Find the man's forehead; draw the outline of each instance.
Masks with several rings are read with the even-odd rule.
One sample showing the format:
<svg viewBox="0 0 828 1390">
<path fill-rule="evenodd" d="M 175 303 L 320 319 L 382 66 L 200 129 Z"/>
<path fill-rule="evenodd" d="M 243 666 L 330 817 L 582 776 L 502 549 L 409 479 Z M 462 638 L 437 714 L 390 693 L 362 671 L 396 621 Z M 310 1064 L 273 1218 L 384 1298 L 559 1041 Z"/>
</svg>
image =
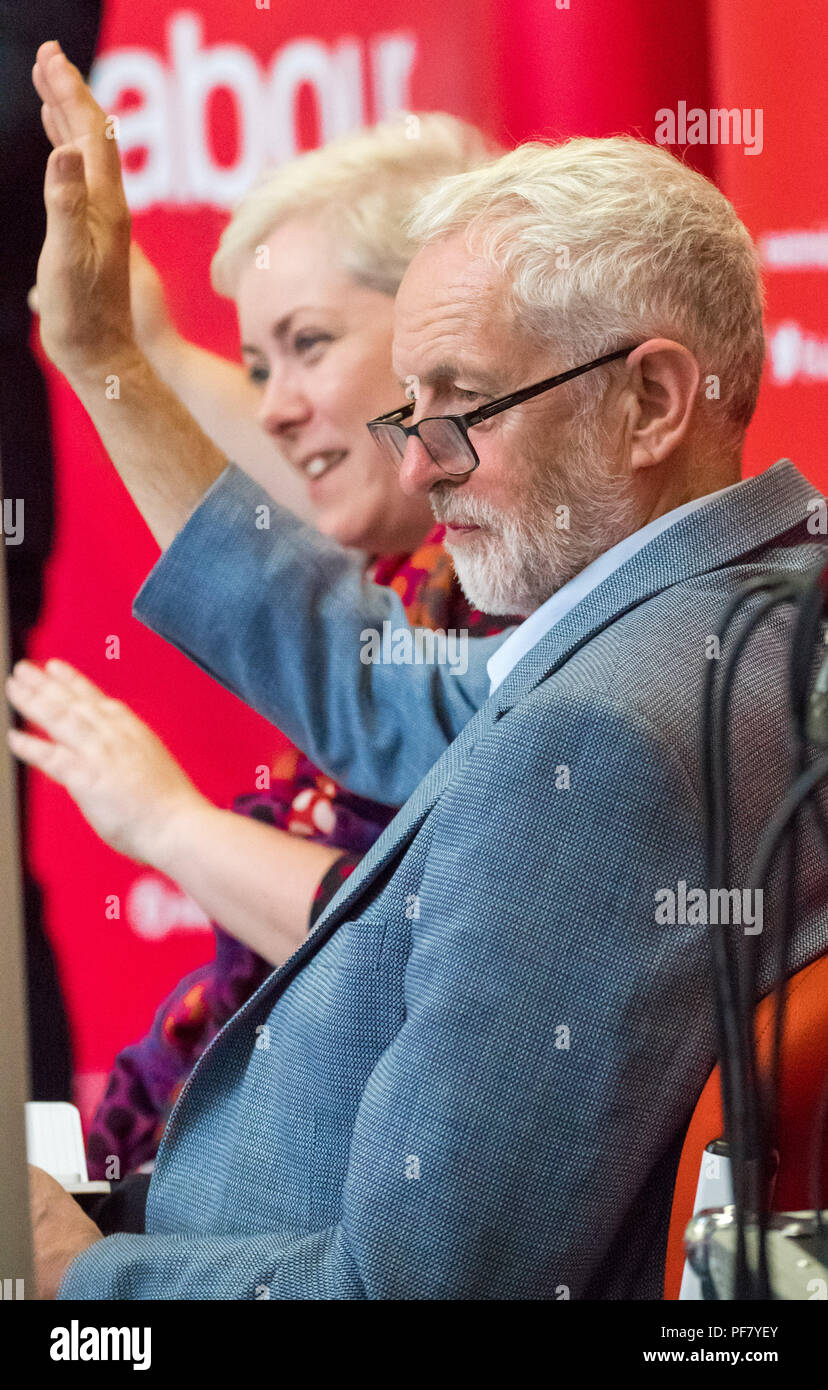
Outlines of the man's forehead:
<svg viewBox="0 0 828 1390">
<path fill-rule="evenodd" d="M 402 282 L 395 302 L 394 321 L 393 363 L 401 381 L 411 369 L 408 359 L 411 354 L 416 355 L 418 375 L 424 384 L 450 379 L 488 357 L 492 332 L 501 333 L 507 328 L 502 274 L 488 262 L 469 251 L 459 234 L 422 248 L 413 259 Z"/>
<path fill-rule="evenodd" d="M 450 304 L 478 300 L 482 297 L 494 299 L 503 294 L 503 273 L 489 261 L 470 249 L 462 236 L 457 233 L 422 247 L 414 256 L 405 273 L 398 291 L 396 302 L 402 316 L 428 311 L 429 307 L 441 302 Z"/>
</svg>

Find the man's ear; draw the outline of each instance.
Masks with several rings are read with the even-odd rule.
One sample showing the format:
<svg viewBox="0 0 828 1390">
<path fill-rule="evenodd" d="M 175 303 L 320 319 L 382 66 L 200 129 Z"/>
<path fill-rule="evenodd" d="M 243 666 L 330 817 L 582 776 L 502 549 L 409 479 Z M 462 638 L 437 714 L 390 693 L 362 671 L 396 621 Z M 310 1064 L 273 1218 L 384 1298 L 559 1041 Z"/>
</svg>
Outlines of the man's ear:
<svg viewBox="0 0 828 1390">
<path fill-rule="evenodd" d="M 632 351 L 627 363 L 631 371 L 628 385 L 627 420 L 631 472 L 661 463 L 675 451 L 685 439 L 695 409 L 700 381 L 699 366 L 693 354 L 683 345 L 669 339 L 651 339 Z"/>
</svg>

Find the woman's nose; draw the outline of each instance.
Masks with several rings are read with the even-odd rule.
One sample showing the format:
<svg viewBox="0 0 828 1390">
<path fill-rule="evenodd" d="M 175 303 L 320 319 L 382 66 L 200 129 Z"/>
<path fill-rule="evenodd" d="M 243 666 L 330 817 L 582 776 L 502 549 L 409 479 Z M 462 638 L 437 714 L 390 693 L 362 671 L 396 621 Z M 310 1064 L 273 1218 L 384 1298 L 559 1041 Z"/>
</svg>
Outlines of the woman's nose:
<svg viewBox="0 0 828 1390">
<path fill-rule="evenodd" d="M 312 412 L 310 399 L 297 382 L 285 377 L 270 373 L 257 414 L 258 421 L 264 430 L 275 436 L 281 436 L 306 422 Z"/>
</svg>

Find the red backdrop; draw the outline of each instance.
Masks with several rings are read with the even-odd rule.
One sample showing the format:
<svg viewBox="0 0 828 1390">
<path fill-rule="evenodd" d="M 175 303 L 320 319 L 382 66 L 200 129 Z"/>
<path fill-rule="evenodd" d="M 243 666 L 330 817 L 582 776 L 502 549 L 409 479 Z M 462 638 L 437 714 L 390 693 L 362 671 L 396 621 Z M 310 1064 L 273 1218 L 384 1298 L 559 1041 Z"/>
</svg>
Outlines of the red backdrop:
<svg viewBox="0 0 828 1390">
<path fill-rule="evenodd" d="M 747 469 L 755 472 L 786 453 L 821 487 L 828 479 L 819 448 L 818 413 L 828 399 L 828 222 L 824 181 L 811 169 L 825 146 L 825 119 L 819 98 L 828 51 L 817 8 L 802 0 L 771 8 L 762 0 L 673 0 L 616 0 L 610 9 L 580 0 L 456 0 L 450 8 L 437 0 L 364 0 L 357 13 L 343 0 L 329 0 L 319 15 L 293 0 L 204 1 L 197 11 L 165 0 L 110 0 L 92 82 L 105 109 L 118 115 L 136 235 L 164 275 L 180 330 L 203 345 L 235 356 L 238 344 L 232 307 L 210 291 L 206 270 L 228 207 L 263 166 L 397 109 L 443 109 L 475 121 L 504 140 L 630 131 L 655 139 L 664 113 L 724 107 L 761 114 L 762 145 L 678 142 L 675 148 L 724 187 L 763 248 L 768 264 L 769 361 L 762 403 L 748 440 Z M 85 415 L 56 375 L 50 372 L 59 487 L 59 530 L 49 570 L 46 607 L 32 647 L 36 660 L 60 654 L 146 717 L 205 792 L 221 803 L 254 784 L 254 768 L 273 757 L 278 735 L 130 617 L 131 601 L 157 552 L 109 464 Z M 211 938 L 197 910 L 167 881 L 104 848 L 62 791 L 35 778 L 27 837 L 30 860 L 45 889 L 49 925 L 72 1018 L 79 1103 L 88 1116 L 116 1051 L 145 1029 L 166 988 L 210 954 Z M 114 897 L 121 916 L 106 913 Z"/>
</svg>

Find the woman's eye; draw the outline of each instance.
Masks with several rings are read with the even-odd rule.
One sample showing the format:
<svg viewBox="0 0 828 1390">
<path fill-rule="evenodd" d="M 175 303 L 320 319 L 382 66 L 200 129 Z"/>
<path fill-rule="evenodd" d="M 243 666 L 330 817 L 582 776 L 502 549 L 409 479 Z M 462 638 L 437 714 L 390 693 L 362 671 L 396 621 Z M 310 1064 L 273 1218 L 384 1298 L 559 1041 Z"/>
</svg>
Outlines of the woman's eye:
<svg viewBox="0 0 828 1390">
<path fill-rule="evenodd" d="M 332 341 L 330 334 L 298 334 L 294 341 L 294 348 L 299 353 L 305 353 L 310 351 L 319 345 Z"/>
<path fill-rule="evenodd" d="M 263 384 L 267 381 L 269 374 L 268 370 L 265 366 L 255 365 L 250 367 L 248 373 L 248 377 L 251 382 L 258 385 Z"/>
</svg>

